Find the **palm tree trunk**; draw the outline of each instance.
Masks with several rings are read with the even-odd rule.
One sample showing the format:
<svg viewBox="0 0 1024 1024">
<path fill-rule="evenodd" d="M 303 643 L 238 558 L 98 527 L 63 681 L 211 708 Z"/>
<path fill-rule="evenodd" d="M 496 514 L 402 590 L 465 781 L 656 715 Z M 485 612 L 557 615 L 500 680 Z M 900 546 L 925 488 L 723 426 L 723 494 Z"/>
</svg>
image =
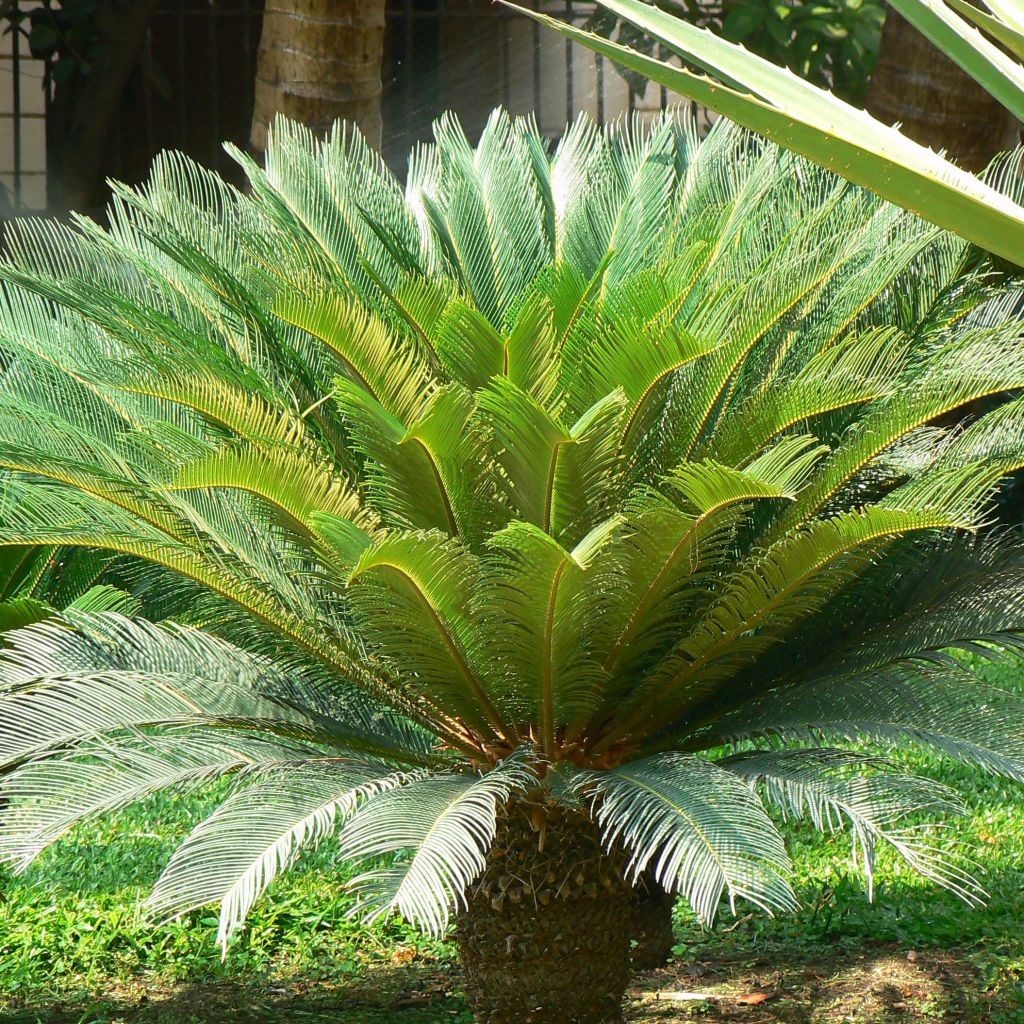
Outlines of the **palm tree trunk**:
<svg viewBox="0 0 1024 1024">
<path fill-rule="evenodd" d="M 585 813 L 552 804 L 519 800 L 504 810 L 486 872 L 468 895 L 468 905 L 458 921 L 457 937 L 465 970 L 466 996 L 480 1024 L 618 1024 L 622 1019 L 622 1001 L 630 970 L 630 889 L 624 881 L 622 856 L 605 853 L 596 827 Z"/>
<path fill-rule="evenodd" d="M 667 892 L 650 872 L 643 872 L 632 893 L 633 937 L 635 944 L 631 953 L 632 968 L 641 971 L 653 970 L 665 965 L 671 957 L 675 941 L 673 922 L 675 894 Z"/>
<path fill-rule="evenodd" d="M 158 0 L 139 0 L 129 5 L 107 1 L 96 6 L 94 27 L 98 57 L 88 71 L 77 73 L 68 81 L 55 87 L 46 122 L 48 161 L 48 206 L 53 213 L 71 210 L 98 214 L 103 204 L 104 166 L 126 85 L 140 58 Z"/>
<path fill-rule="evenodd" d="M 900 15 L 890 9 L 882 34 L 879 57 L 868 96 L 867 109 L 885 123 L 901 123 L 905 133 L 916 141 L 937 150 L 944 149 L 952 160 L 968 170 L 977 171 L 985 167 L 998 152 L 1014 147 L 1019 139 L 1019 125 L 1004 108 Z"/>
<path fill-rule="evenodd" d="M 325 134 L 335 120 L 341 117 L 358 125 L 372 146 L 381 145 L 381 72 L 385 19 L 385 0 L 269 0 L 265 8 L 257 65 L 251 146 L 258 155 L 265 150 L 267 129 L 278 112 L 303 123 L 319 135 Z"/>
</svg>

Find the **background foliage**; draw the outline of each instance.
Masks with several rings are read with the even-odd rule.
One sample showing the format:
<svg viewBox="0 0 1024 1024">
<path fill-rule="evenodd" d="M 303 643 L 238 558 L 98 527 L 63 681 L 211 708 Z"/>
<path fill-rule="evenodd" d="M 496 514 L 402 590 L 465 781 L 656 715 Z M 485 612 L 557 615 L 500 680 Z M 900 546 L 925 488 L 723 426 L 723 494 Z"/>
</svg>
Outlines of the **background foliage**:
<svg viewBox="0 0 1024 1024">
<path fill-rule="evenodd" d="M 863 105 L 878 54 L 882 27 L 886 16 L 885 0 L 696 0 L 659 0 L 657 6 L 701 27 L 712 27 L 731 42 L 740 43 L 759 55 L 788 68 L 815 85 L 831 89 L 848 102 Z M 598 8 L 584 26 L 589 30 L 640 51 L 651 55 L 655 48 L 651 37 L 606 9 Z M 646 88 L 647 78 L 617 64 L 615 68 L 639 94 Z"/>
</svg>

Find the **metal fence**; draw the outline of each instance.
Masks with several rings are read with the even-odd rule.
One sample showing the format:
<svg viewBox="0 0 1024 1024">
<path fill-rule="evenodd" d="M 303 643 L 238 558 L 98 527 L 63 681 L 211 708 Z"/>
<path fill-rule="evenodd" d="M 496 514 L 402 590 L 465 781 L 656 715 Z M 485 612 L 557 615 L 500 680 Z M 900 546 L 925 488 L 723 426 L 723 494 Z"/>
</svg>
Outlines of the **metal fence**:
<svg viewBox="0 0 1024 1024">
<path fill-rule="evenodd" d="M 516 114 L 534 113 L 543 133 L 555 138 L 581 111 L 602 122 L 636 111 L 651 116 L 672 102 L 685 102 L 653 84 L 638 92 L 609 62 L 512 11 L 485 0 L 390 0 L 388 8 L 388 49 L 385 60 L 384 153 L 393 166 L 401 160 L 413 142 L 429 137 L 430 122 L 444 110 L 454 109 L 471 137 L 482 128 L 491 109 L 500 104 Z M 583 25 L 595 12 L 595 3 L 578 0 L 533 0 L 533 5 L 552 16 Z"/>
<path fill-rule="evenodd" d="M 471 137 L 480 131 L 490 110 L 499 103 L 517 114 L 534 112 L 543 131 L 553 137 L 582 110 L 601 121 L 635 110 L 652 114 L 673 99 L 654 85 L 639 94 L 604 60 L 489 0 L 389 0 L 383 70 L 384 156 L 398 170 L 413 142 L 429 137 L 431 122 L 445 109 L 455 109 Z M 263 0 L 163 0 L 154 16 L 145 51 L 124 92 L 120 113 L 105 162 L 105 175 L 132 182 L 142 179 L 154 154 L 165 148 L 178 148 L 229 176 L 238 172 L 221 147 L 225 139 L 244 145 L 248 137 Z M 53 89 L 52 69 L 46 61 L 33 59 L 27 46 L 30 11 L 53 0 L 0 0 L 8 28 L 0 46 L 0 213 L 15 214 L 46 207 L 46 117 Z M 592 14 L 595 5 L 577 0 L 534 0 L 544 11 L 581 24 Z"/>
</svg>

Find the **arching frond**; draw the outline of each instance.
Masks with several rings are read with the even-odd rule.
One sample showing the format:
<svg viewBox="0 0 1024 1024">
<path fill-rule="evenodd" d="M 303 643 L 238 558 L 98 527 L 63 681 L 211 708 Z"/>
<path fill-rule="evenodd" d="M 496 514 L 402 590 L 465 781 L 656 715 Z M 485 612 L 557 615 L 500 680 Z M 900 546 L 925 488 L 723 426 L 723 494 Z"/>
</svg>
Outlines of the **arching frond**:
<svg viewBox="0 0 1024 1024">
<path fill-rule="evenodd" d="M 365 550 L 350 575 L 352 603 L 366 634 L 375 640 L 389 659 L 399 658 L 404 670 L 413 669 L 423 698 L 437 703 L 439 709 L 488 732 L 494 729 L 499 737 L 512 735 L 488 691 L 478 666 L 469 661 L 471 627 L 467 614 L 470 598 L 479 581 L 480 571 L 477 558 L 457 542 L 426 533 L 407 533 L 388 536 Z"/>
<path fill-rule="evenodd" d="M 513 710 L 516 720 L 535 724 L 535 740 L 547 757 L 554 756 L 556 733 L 586 717 L 602 696 L 605 673 L 580 638 L 587 637 L 594 606 L 589 594 L 607 585 L 600 572 L 605 547 L 618 524 L 614 518 L 595 528 L 572 551 L 565 549 L 540 528 L 528 523 L 514 523 L 493 536 L 484 564 L 477 606 L 481 626 L 478 660 L 489 659 L 504 700 Z"/>
<path fill-rule="evenodd" d="M 0 778 L 0 796 L 6 801 L 4 834 L 0 841 L 0 858 L 13 863 L 20 870 L 26 868 L 38 855 L 80 823 L 105 815 L 162 791 L 180 792 L 194 789 L 226 775 L 257 771 L 308 754 L 301 746 L 242 735 L 218 735 L 195 732 L 185 740 L 173 736 L 147 737 L 128 736 L 117 742 L 89 742 L 80 745 L 73 753 L 62 753 L 50 759 L 31 762 Z"/>
<path fill-rule="evenodd" d="M 898 666 L 835 679 L 828 679 L 772 694 L 718 719 L 712 730 L 715 737 L 741 738 L 753 735 L 776 735 L 800 739 L 828 735 L 856 742 L 868 740 L 897 746 L 911 741 L 1017 781 L 1024 781 L 1024 741 L 1019 724 L 1024 714 L 1024 699 L 987 684 L 962 666 Z M 718 741 L 708 735 L 709 746 Z"/>
<path fill-rule="evenodd" d="M 731 773 L 702 758 L 681 754 L 671 754 L 635 761 L 605 773 L 575 772 L 570 781 L 577 792 L 593 801 L 594 813 L 609 846 L 620 841 L 630 853 L 629 872 L 634 879 L 649 870 L 668 891 L 681 891 L 702 921 L 711 924 L 725 894 L 734 913 L 737 899 L 747 899 L 766 911 L 793 909 L 797 903 L 787 878 L 791 867 L 781 837 L 767 815 L 758 797 Z"/>
<path fill-rule="evenodd" d="M 908 824 L 907 819 L 915 815 L 949 816 L 965 812 L 955 792 L 933 780 L 898 772 L 884 760 L 844 750 L 821 748 L 808 748 L 779 751 L 754 751 L 727 758 L 717 763 L 760 789 L 785 817 L 807 818 L 822 832 L 836 832 L 848 826 L 852 841 L 853 866 L 862 868 L 867 878 L 869 899 L 873 899 L 876 846 L 888 845 L 916 871 L 961 896 L 968 903 L 979 904 L 985 894 L 975 880 L 935 845 L 934 826 Z"/>
<path fill-rule="evenodd" d="M 408 851 L 408 858 L 387 868 L 368 871 L 350 883 L 360 897 L 359 910 L 372 920 L 395 909 L 432 935 L 441 935 L 446 931 L 451 911 L 463 901 L 465 888 L 484 870 L 488 848 L 495 834 L 497 810 L 515 793 L 522 792 L 537 782 L 526 758 L 518 754 L 503 760 L 485 775 L 436 775 L 411 781 L 408 785 L 392 788 L 364 804 L 343 828 L 340 839 L 340 855 L 358 862 L 375 859 L 393 852 Z"/>
<path fill-rule="evenodd" d="M 172 918 L 211 903 L 219 903 L 218 941 L 226 956 L 228 941 L 243 925 L 251 907 L 277 876 L 293 865 L 303 853 L 337 830 L 343 821 L 353 813 L 360 799 L 378 794 L 402 782 L 380 763 L 327 758 L 278 762 L 261 768 L 253 781 L 233 793 L 188 835 L 164 870 L 147 902 L 147 911 L 161 919 Z"/>
</svg>

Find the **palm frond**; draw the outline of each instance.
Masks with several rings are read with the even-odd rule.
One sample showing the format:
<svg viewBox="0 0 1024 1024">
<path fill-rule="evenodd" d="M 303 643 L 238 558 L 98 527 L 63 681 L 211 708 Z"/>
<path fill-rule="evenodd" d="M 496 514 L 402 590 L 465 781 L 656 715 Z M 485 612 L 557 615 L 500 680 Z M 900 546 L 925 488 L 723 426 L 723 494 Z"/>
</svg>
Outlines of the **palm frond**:
<svg viewBox="0 0 1024 1024">
<path fill-rule="evenodd" d="M 712 746 L 720 738 L 739 739 L 756 735 L 775 735 L 798 740 L 830 735 L 855 743 L 867 740 L 895 746 L 912 742 L 1017 781 L 1024 781 L 1024 740 L 1020 728 L 1024 706 L 1022 698 L 985 683 L 972 672 L 958 665 L 920 666 L 900 665 L 847 677 L 829 678 L 773 694 L 718 719 L 705 741 Z"/>
<path fill-rule="evenodd" d="M 358 909 L 371 921 L 395 909 L 433 936 L 446 932 L 451 910 L 464 901 L 464 889 L 485 869 L 487 851 L 494 836 L 498 809 L 514 795 L 536 784 L 536 776 L 524 754 L 514 754 L 482 776 L 456 774 L 428 776 L 388 790 L 364 804 L 346 824 L 340 836 L 340 855 L 358 862 L 408 850 L 408 859 L 360 875 L 350 883 L 360 898 Z"/>
<path fill-rule="evenodd" d="M 174 918 L 211 903 L 219 903 L 218 941 L 226 956 L 229 940 L 243 925 L 251 907 L 275 879 L 295 863 L 302 854 L 336 831 L 345 819 L 353 813 L 359 801 L 402 782 L 381 763 L 311 758 L 303 760 L 283 761 L 263 767 L 248 784 L 232 793 L 211 816 L 200 823 L 179 846 L 163 871 L 146 904 L 149 913 L 160 919 Z"/>
<path fill-rule="evenodd" d="M 976 881 L 934 844 L 935 827 L 906 820 L 918 815 L 947 816 L 965 813 L 962 803 L 951 789 L 933 780 L 903 773 L 883 759 L 844 750 L 825 748 L 807 748 L 777 751 L 754 751 L 735 755 L 716 762 L 758 788 L 785 817 L 808 818 L 820 831 L 833 833 L 847 826 L 851 832 L 853 864 L 865 871 L 869 899 L 873 899 L 876 848 L 887 844 L 916 871 L 957 894 L 971 905 L 980 903 L 985 894 Z"/>
<path fill-rule="evenodd" d="M 77 825 L 132 804 L 160 791 L 180 792 L 197 788 L 226 775 L 255 771 L 309 754 L 301 746 L 240 735 L 192 733 L 188 738 L 127 736 L 116 742 L 93 741 L 81 744 L 72 752 L 25 764 L 0 778 L 0 796 L 6 801 L 4 834 L 0 842 L 0 859 L 11 862 L 22 871 L 42 852 Z"/>
<path fill-rule="evenodd" d="M 630 854 L 628 871 L 634 880 L 647 870 L 669 891 L 681 891 L 701 920 L 709 924 L 715 919 L 723 894 L 728 896 L 730 907 L 735 914 L 736 899 L 745 899 L 767 911 L 794 909 L 797 902 L 787 878 L 791 868 L 782 838 L 765 812 L 759 798 L 733 774 L 704 759 L 684 754 L 667 754 L 635 761 L 607 772 L 573 772 L 570 781 L 576 792 L 592 801 L 593 811 L 609 846 L 621 842 Z"/>
</svg>

